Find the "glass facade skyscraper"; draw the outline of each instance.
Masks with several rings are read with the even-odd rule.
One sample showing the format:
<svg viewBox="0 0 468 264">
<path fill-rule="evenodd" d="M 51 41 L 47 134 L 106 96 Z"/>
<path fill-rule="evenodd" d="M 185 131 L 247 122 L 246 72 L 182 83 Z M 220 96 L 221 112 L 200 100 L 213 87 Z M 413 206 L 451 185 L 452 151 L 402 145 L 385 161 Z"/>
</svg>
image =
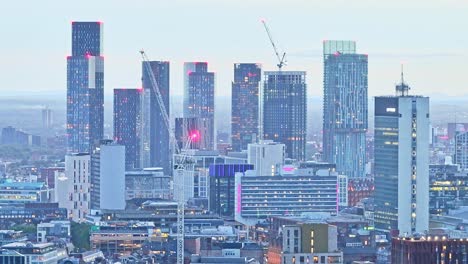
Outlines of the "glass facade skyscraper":
<svg viewBox="0 0 468 264">
<path fill-rule="evenodd" d="M 205 62 L 186 62 L 184 65 L 184 118 L 193 117 L 210 119 L 211 125 L 212 131 L 211 135 L 215 135 L 214 122 L 214 102 L 215 80 L 215 76 L 214 72 L 208 72 L 208 64 Z M 209 144 L 208 149 L 212 150 L 215 146 L 215 138 L 214 136 Z"/>
<path fill-rule="evenodd" d="M 126 170 L 130 170 L 136 168 L 140 168 L 140 150 L 141 128 L 141 96 L 144 90 L 140 89 L 114 89 L 114 139 L 116 143 L 125 146 L 125 154 Z"/>
<path fill-rule="evenodd" d="M 95 145 L 103 138 L 104 116 L 104 59 L 101 55 L 102 49 L 102 22 L 72 22 L 72 56 L 67 56 L 67 152 L 72 153 L 85 152 L 90 153 Z"/>
<path fill-rule="evenodd" d="M 246 150 L 249 143 L 254 143 L 257 141 L 258 133 L 259 87 L 261 79 L 261 65 L 254 63 L 238 63 L 234 65 L 234 80 L 232 83 L 232 118 L 231 124 L 232 146 L 233 150 L 236 151 Z"/>
<path fill-rule="evenodd" d="M 301 161 L 305 160 L 306 128 L 307 100 L 306 85 L 305 79 L 307 73 L 300 71 L 270 71 L 264 73 L 263 108 L 263 138 L 266 140 L 272 140 L 286 145 L 286 153 L 287 157 Z"/>
<path fill-rule="evenodd" d="M 355 42 L 351 41 L 324 41 L 324 90 L 323 123 L 323 149 L 324 161 L 336 164 L 337 171 L 351 177 L 365 177 L 366 152 L 366 133 L 368 126 L 368 55 L 356 54 L 356 49 Z"/>
<path fill-rule="evenodd" d="M 171 157 L 170 150 L 169 128 L 167 128 L 162 115 L 160 106 L 153 89 L 149 74 L 146 70 L 143 63 L 143 87 L 144 93 L 142 99 L 142 155 L 142 167 L 162 167 L 167 174 L 171 173 L 170 164 Z M 160 91 L 164 105 L 168 115 L 170 116 L 170 86 L 169 82 L 170 70 L 170 65 L 168 61 L 150 61 L 145 63 L 149 63 Z"/>
<path fill-rule="evenodd" d="M 377 230 L 390 232 L 394 235 L 412 234 L 416 232 L 423 233 L 428 230 L 429 220 L 429 97 L 411 96 L 383 96 L 375 98 L 375 128 L 374 143 L 375 173 L 374 177 L 375 189 L 375 226 Z"/>
</svg>

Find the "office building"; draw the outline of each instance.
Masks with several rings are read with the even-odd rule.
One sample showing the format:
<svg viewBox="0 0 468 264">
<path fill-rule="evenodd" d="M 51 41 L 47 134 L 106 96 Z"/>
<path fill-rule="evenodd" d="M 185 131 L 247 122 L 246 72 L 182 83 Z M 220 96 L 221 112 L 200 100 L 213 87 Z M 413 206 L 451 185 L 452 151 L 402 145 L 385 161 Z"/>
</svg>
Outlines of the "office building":
<svg viewBox="0 0 468 264">
<path fill-rule="evenodd" d="M 75 153 L 82 152 L 91 153 L 94 146 L 103 138 L 104 120 L 104 58 L 102 55 L 102 34 L 103 26 L 101 22 L 72 22 L 72 55 L 67 57 L 67 149 L 69 153 Z"/>
<path fill-rule="evenodd" d="M 184 117 L 189 117 L 206 118 L 212 123 L 208 126 L 212 128 L 210 135 L 215 135 L 214 114 L 214 103 L 215 81 L 215 72 L 208 72 L 208 66 L 207 62 L 186 62 L 184 65 L 184 100 L 183 104 L 184 110 Z M 208 150 L 214 150 L 215 144 L 215 136 L 209 144 Z"/>
<path fill-rule="evenodd" d="M 33 147 L 40 146 L 41 144 L 41 137 L 39 136 L 30 134 L 10 126 L 2 128 L 2 131 L 1 144 L 6 145 L 11 145 L 28 146 Z"/>
<path fill-rule="evenodd" d="M 148 168 L 141 170 L 125 171 L 125 199 L 126 201 L 134 199 L 171 199 L 172 197 L 170 187 L 170 182 L 171 178 L 169 175 L 165 175 L 162 168 Z"/>
<path fill-rule="evenodd" d="M 258 143 L 248 144 L 248 163 L 254 165 L 254 169 L 257 175 L 268 175 L 273 176 L 279 174 L 280 170 L 284 164 L 285 158 L 285 144 L 278 143 L 271 140 L 262 140 Z"/>
<path fill-rule="evenodd" d="M 90 155 L 87 153 L 75 153 L 73 154 L 69 154 L 65 156 L 65 173 L 60 175 L 55 180 L 55 193 L 54 198 L 58 203 L 60 208 L 64 208 L 67 209 L 67 218 L 77 222 L 85 221 L 85 217 L 89 213 L 90 207 L 90 163 Z"/>
<path fill-rule="evenodd" d="M 4 182 L 0 184 L 0 204 L 14 204 L 35 203 L 39 203 L 48 202 L 50 197 L 50 190 L 48 186 L 43 182 Z"/>
<path fill-rule="evenodd" d="M 64 239 L 65 241 L 69 241 L 71 237 L 71 222 L 67 220 L 63 221 L 59 221 L 55 220 L 47 223 L 39 223 L 37 226 L 37 241 L 42 243 L 56 240 L 60 239 Z"/>
<path fill-rule="evenodd" d="M 468 239 L 464 238 L 451 238 L 445 235 L 438 236 L 436 235 L 416 235 L 412 236 L 395 237 L 392 240 L 391 264 L 427 264 L 450 263 L 468 263 L 468 256 L 466 253 L 468 246 Z"/>
<path fill-rule="evenodd" d="M 447 126 L 447 132 L 448 140 L 453 140 L 457 132 L 468 132 L 468 123 L 458 122 L 456 123 L 448 123 Z"/>
<path fill-rule="evenodd" d="M 321 212 L 331 214 L 337 213 L 339 204 L 339 179 L 338 175 L 332 173 L 324 175 L 302 173 L 293 175 L 269 176 L 259 176 L 251 171 L 247 171 L 244 173 L 236 173 L 235 180 L 235 220 L 246 225 L 254 225 L 259 221 L 274 216 L 293 215 L 298 216 L 304 213 L 308 213 Z"/>
<path fill-rule="evenodd" d="M 275 264 L 318 263 L 322 264 L 343 263 L 343 253 L 337 250 L 337 227 L 320 220 L 299 221 L 293 224 L 277 225 L 281 222 L 281 218 L 273 217 L 271 226 L 270 235 L 271 240 L 268 250 L 268 263 Z"/>
<path fill-rule="evenodd" d="M 457 165 L 430 165 L 430 171 L 429 202 L 429 206 L 430 214 L 439 215 L 447 215 L 452 210 L 456 210 L 463 206 L 468 194 L 468 171 L 458 171 Z"/>
<path fill-rule="evenodd" d="M 105 209 L 125 209 L 125 146 L 117 144 L 111 140 L 102 140 L 100 146 L 94 150 L 91 159 L 91 208 L 96 210 Z"/>
<path fill-rule="evenodd" d="M 456 132 L 455 135 L 455 149 L 454 160 L 455 164 L 459 165 L 461 170 L 467 170 L 468 168 L 468 132 Z"/>
<path fill-rule="evenodd" d="M 125 146 L 125 158 L 126 162 L 125 167 L 128 170 L 136 168 L 140 168 L 140 156 L 141 148 L 140 150 L 141 132 L 141 104 L 143 89 L 114 89 L 114 139 L 116 143 Z"/>
<path fill-rule="evenodd" d="M 366 133 L 368 126 L 368 57 L 364 54 L 356 54 L 356 45 L 354 41 L 324 41 L 323 45 L 324 67 L 324 88 L 323 123 L 323 157 L 324 161 L 336 164 L 337 170 L 351 178 L 360 177 L 365 177 L 366 153 Z"/>
<path fill-rule="evenodd" d="M 67 249 L 58 247 L 52 243 L 41 243 L 21 242 L 17 242 L 4 245 L 1 248 L 0 263 L 10 264 L 25 264 L 29 263 L 42 264 L 54 264 L 59 263 L 63 259 L 68 257 Z"/>
<path fill-rule="evenodd" d="M 375 140 L 374 144 L 375 174 L 374 180 L 375 186 L 375 221 L 376 229 L 382 231 L 389 231 L 394 234 L 412 234 L 416 232 L 422 233 L 428 230 L 429 220 L 429 97 L 413 96 L 408 95 L 409 86 L 405 84 L 402 77 L 401 83 L 396 86 L 397 96 L 381 96 L 375 98 Z"/>
<path fill-rule="evenodd" d="M 176 144 L 178 144 L 179 149 L 190 148 L 188 149 L 209 150 L 213 150 L 212 148 L 214 140 L 214 131 L 212 119 L 208 118 L 190 117 L 180 117 L 175 119 L 175 130 Z M 191 144 L 188 146 L 186 146 L 187 141 L 191 136 Z M 194 138 L 193 135 L 197 135 Z"/>
<path fill-rule="evenodd" d="M 232 82 L 231 125 L 231 133 L 232 147 L 234 151 L 246 150 L 248 145 L 249 144 L 257 142 L 259 121 L 258 115 L 259 113 L 259 87 L 261 79 L 261 65 L 254 63 L 236 63 L 234 66 L 234 81 Z"/>
<path fill-rule="evenodd" d="M 174 198 L 178 200 L 178 193 L 177 189 L 183 182 L 185 187 L 184 192 L 184 199 L 188 200 L 191 198 L 199 198 L 209 200 L 209 189 L 210 185 L 209 176 L 209 171 L 210 165 L 223 164 L 243 164 L 248 162 L 243 158 L 224 156 L 219 155 L 218 151 L 207 151 L 191 149 L 182 151 L 185 155 L 178 154 L 174 155 L 174 164 L 178 164 L 178 161 L 183 158 L 191 162 L 192 166 L 188 166 L 180 176 L 175 169 L 174 172 Z"/>
<path fill-rule="evenodd" d="M 160 105 L 155 92 L 155 88 L 151 82 L 150 75 L 145 64 L 149 62 L 149 65 L 158 87 L 164 107 L 169 117 L 170 115 L 170 109 L 169 105 L 170 95 L 170 85 L 169 81 L 170 71 L 170 65 L 168 61 L 151 61 L 147 62 L 143 62 L 142 69 L 143 94 L 142 103 L 142 143 L 141 148 L 142 154 L 142 163 L 140 168 L 147 167 L 162 167 L 165 173 L 169 174 L 171 170 L 170 160 L 171 161 L 169 134 L 169 130 L 164 120 Z"/>
<path fill-rule="evenodd" d="M 287 71 L 275 72 L 264 72 L 263 106 L 262 110 L 263 116 L 263 139 L 285 144 L 285 150 L 287 158 L 294 159 L 301 161 L 306 160 L 305 154 L 306 136 L 307 103 L 306 82 L 306 72 Z"/>
<path fill-rule="evenodd" d="M 0 207 L 0 222 L 5 221 L 14 222 L 18 224 L 29 223 L 36 221 L 39 219 L 47 220 L 62 219 L 67 219 L 68 215 L 66 209 L 61 207 L 59 209 L 58 203 L 47 203 L 30 203 L 18 204 L 4 205 Z"/>
<path fill-rule="evenodd" d="M 239 172 L 244 172 L 248 170 L 253 170 L 254 166 L 251 164 L 213 164 L 209 166 L 209 177 L 210 185 L 209 206 L 209 210 L 221 216 L 225 216 L 234 217 L 235 189 L 235 174 Z"/>
</svg>

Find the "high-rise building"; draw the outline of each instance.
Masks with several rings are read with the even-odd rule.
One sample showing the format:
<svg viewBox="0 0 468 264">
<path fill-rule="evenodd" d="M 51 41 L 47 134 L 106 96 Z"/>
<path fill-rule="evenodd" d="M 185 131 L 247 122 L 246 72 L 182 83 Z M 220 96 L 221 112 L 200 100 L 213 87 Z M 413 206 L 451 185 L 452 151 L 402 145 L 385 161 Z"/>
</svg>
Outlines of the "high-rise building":
<svg viewBox="0 0 468 264">
<path fill-rule="evenodd" d="M 140 152 L 141 130 L 141 109 L 142 89 L 114 89 L 114 140 L 119 144 L 125 146 L 125 153 L 126 169 L 128 170 L 136 168 L 140 168 Z"/>
<path fill-rule="evenodd" d="M 455 164 L 459 165 L 461 170 L 467 170 L 468 168 L 468 132 L 456 132 L 455 137 L 455 153 L 454 158 Z"/>
<path fill-rule="evenodd" d="M 205 62 L 186 62 L 184 65 L 184 117 L 188 117 L 207 118 L 211 123 L 212 132 L 211 135 L 215 135 L 214 116 L 214 102 L 215 80 L 215 76 L 214 72 L 208 72 L 208 64 Z M 213 137 L 208 149 L 213 150 L 215 146 L 215 137 Z"/>
<path fill-rule="evenodd" d="M 101 210 L 99 209 L 118 210 L 125 209 L 125 146 L 114 143 L 112 140 L 102 140 L 100 146 L 95 149 L 91 157 L 91 209 Z"/>
<path fill-rule="evenodd" d="M 102 55 L 102 32 L 103 26 L 101 22 L 72 22 L 72 55 L 67 57 L 67 144 L 69 153 L 85 152 L 90 153 L 95 145 L 103 138 L 104 120 L 104 58 Z"/>
<path fill-rule="evenodd" d="M 162 99 L 165 108 L 168 115 L 170 115 L 170 86 L 169 82 L 170 70 L 170 65 L 168 61 L 150 61 L 148 62 L 143 62 L 142 69 L 143 94 L 142 101 L 142 133 L 141 156 L 141 167 L 162 167 L 167 174 L 171 173 L 170 166 L 171 155 L 170 153 L 169 130 L 166 126 L 158 99 L 157 98 L 148 72 L 144 63 L 149 63 L 153 74 L 157 83 Z"/>
<path fill-rule="evenodd" d="M 175 130 L 174 130 L 176 141 L 180 150 L 186 147 L 191 149 L 206 150 L 212 150 L 212 144 L 214 141 L 214 135 L 212 134 L 214 130 L 212 126 L 213 124 L 212 119 L 208 118 L 187 117 L 175 118 Z M 186 146 L 187 139 L 195 134 L 197 138 L 192 138 L 190 146 Z"/>
<path fill-rule="evenodd" d="M 429 220 L 429 97 L 407 95 L 409 88 L 404 82 L 402 77 L 402 83 L 397 86 L 397 96 L 381 96 L 375 98 L 375 140 L 374 144 L 375 172 L 374 182 L 375 186 L 375 225 L 377 230 L 384 231 L 389 231 L 394 234 L 411 234 L 415 232 L 422 233 L 428 230 Z"/>
<path fill-rule="evenodd" d="M 261 79 L 261 65 L 254 63 L 236 63 L 234 66 L 234 80 L 232 83 L 232 117 L 231 125 L 232 147 L 234 151 L 246 150 L 248 145 L 248 144 L 257 142 L 258 132 L 259 96 L 259 87 Z"/>
<path fill-rule="evenodd" d="M 85 221 L 85 217 L 89 213 L 90 209 L 90 155 L 87 153 L 74 153 L 65 156 L 65 173 L 60 173 L 55 180 L 55 198 L 58 203 L 60 208 L 67 208 L 68 218 L 76 222 L 80 222 Z"/>
<path fill-rule="evenodd" d="M 46 106 L 43 110 L 42 108 L 42 128 L 45 129 L 49 129 L 51 128 L 53 123 L 52 116 L 52 110 L 47 107 Z"/>
<path fill-rule="evenodd" d="M 271 140 L 263 140 L 258 143 L 250 144 L 248 146 L 248 163 L 254 165 L 254 169 L 258 175 L 269 175 L 271 176 L 278 175 L 281 169 L 284 164 L 285 158 L 285 144 L 278 143 Z"/>
<path fill-rule="evenodd" d="M 352 177 L 365 177 L 366 153 L 366 139 L 365 137 L 368 126 L 368 57 L 364 54 L 356 54 L 356 45 L 354 41 L 326 41 L 323 43 L 324 69 L 324 95 L 323 118 L 323 156 L 324 160 L 331 163 L 335 163 L 338 171 Z"/>
<path fill-rule="evenodd" d="M 287 157 L 301 161 L 306 159 L 305 155 L 306 133 L 307 98 L 306 89 L 306 73 L 301 71 L 274 71 L 265 73 L 263 96 L 263 138 L 266 140 L 272 140 L 280 143 L 285 144 Z"/>
</svg>

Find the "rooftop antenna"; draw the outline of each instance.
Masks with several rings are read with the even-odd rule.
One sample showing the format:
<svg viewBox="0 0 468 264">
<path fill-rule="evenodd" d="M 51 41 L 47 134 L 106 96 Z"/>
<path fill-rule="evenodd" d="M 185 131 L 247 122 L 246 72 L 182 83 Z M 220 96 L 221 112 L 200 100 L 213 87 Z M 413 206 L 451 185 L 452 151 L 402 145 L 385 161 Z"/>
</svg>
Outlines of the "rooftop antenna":
<svg viewBox="0 0 468 264">
<path fill-rule="evenodd" d="M 397 96 L 408 96 L 408 95 L 410 88 L 404 81 L 404 75 L 403 62 L 401 65 L 401 83 L 396 85 L 395 90 Z"/>
</svg>

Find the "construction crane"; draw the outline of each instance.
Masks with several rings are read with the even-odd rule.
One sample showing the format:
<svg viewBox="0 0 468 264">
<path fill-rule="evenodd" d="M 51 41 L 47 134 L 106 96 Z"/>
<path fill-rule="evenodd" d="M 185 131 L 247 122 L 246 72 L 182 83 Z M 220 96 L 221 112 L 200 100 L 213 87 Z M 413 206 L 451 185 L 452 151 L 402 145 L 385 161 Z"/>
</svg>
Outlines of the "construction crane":
<svg viewBox="0 0 468 264">
<path fill-rule="evenodd" d="M 277 66 L 279 71 L 281 71 L 282 67 L 286 65 L 286 57 L 285 59 L 286 54 L 284 51 L 281 56 L 280 53 L 279 53 L 271 34 L 268 26 L 267 25 L 265 20 L 263 18 L 261 21 L 265 29 L 271 43 L 274 50 L 274 52 L 277 58 L 278 62 Z"/>
<path fill-rule="evenodd" d="M 140 53 L 143 61 L 144 69 L 149 77 L 154 94 L 159 105 L 164 122 L 170 138 L 170 143 L 173 148 L 175 154 L 180 154 L 174 165 L 175 171 L 174 179 L 177 176 L 180 183 L 174 188 L 177 194 L 177 253 L 177 264 L 184 264 L 184 246 L 185 224 L 185 190 L 184 186 L 186 174 L 188 172 L 193 172 L 193 163 L 187 159 L 187 154 L 182 152 L 178 144 L 177 144 L 174 131 L 171 129 L 169 116 L 164 103 L 159 87 L 158 83 L 151 68 L 150 62 L 145 52 L 141 49 Z M 199 140 L 200 135 L 198 131 L 191 131 L 185 140 L 184 145 L 184 149 L 188 149 L 191 145 L 192 142 Z"/>
</svg>

